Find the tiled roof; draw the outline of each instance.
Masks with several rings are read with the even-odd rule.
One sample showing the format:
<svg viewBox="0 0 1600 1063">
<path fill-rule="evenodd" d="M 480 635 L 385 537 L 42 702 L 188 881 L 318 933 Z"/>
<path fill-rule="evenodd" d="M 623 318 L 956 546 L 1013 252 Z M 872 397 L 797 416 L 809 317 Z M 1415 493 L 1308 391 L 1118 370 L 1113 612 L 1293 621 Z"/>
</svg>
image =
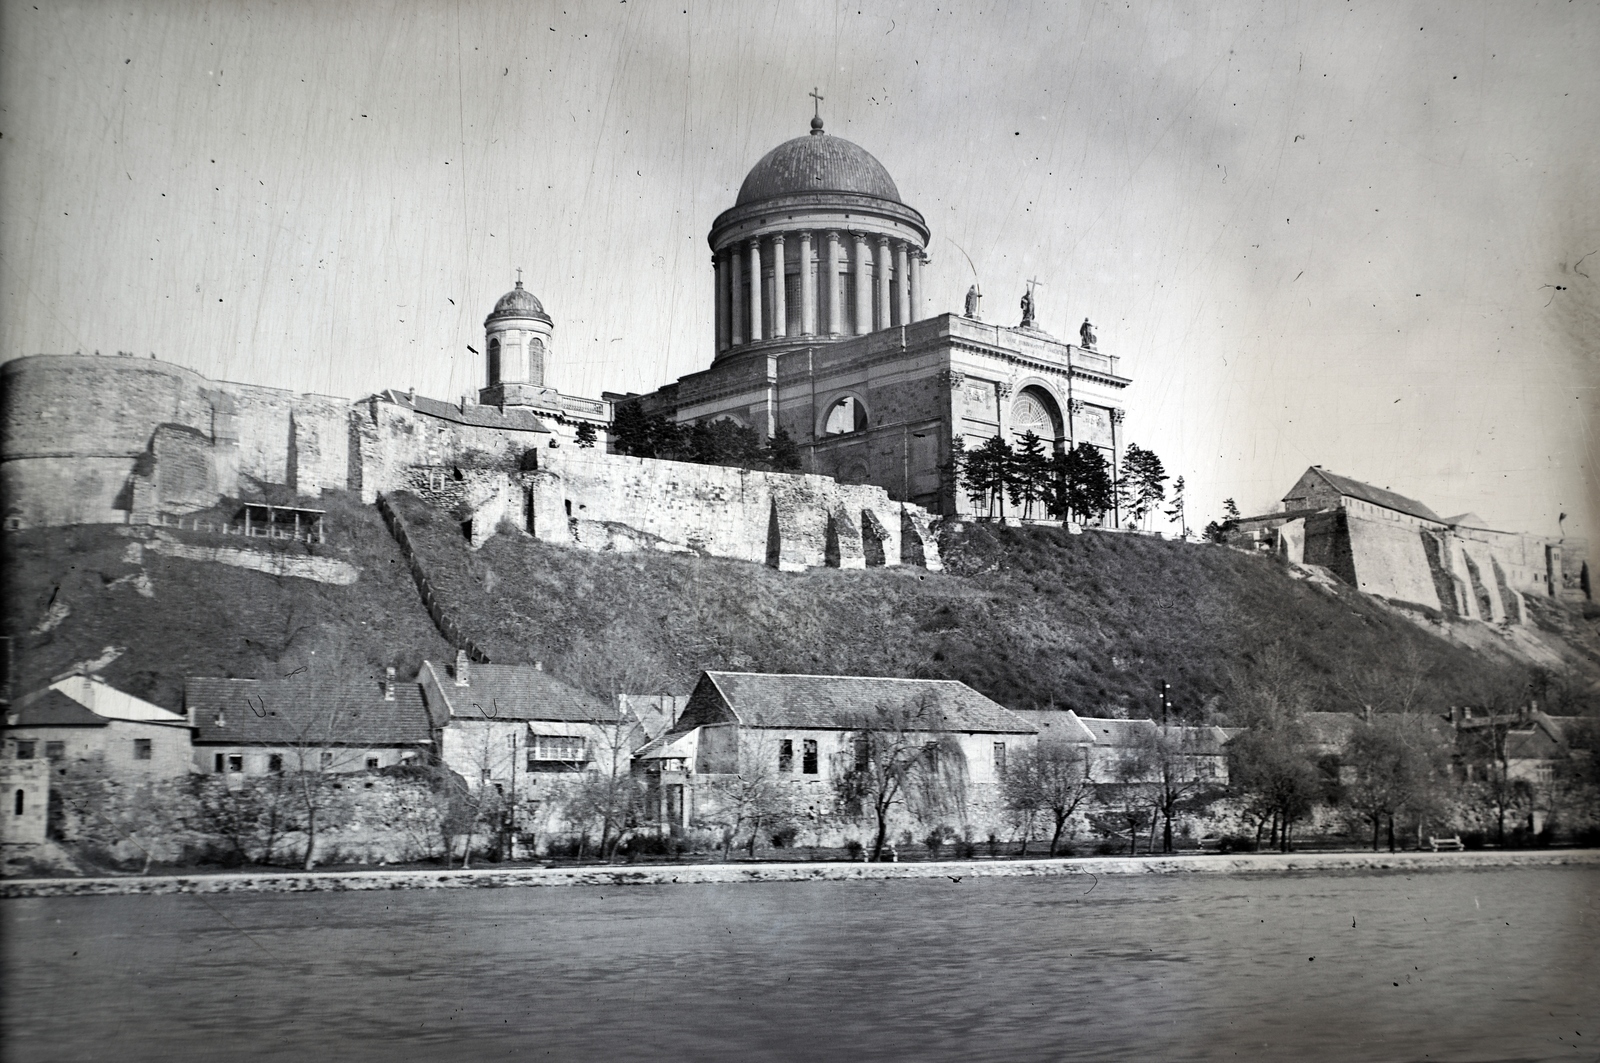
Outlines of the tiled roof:
<svg viewBox="0 0 1600 1063">
<path fill-rule="evenodd" d="M 10 705 L 6 714 L 6 726 L 105 726 L 109 721 L 53 688 L 46 688 L 23 696 Z"/>
<path fill-rule="evenodd" d="M 1093 743 L 1095 738 L 1075 712 L 1068 710 L 1048 710 L 1010 710 L 1017 716 L 1035 727 L 1038 731 L 1041 740 L 1051 740 L 1075 743 Z"/>
<path fill-rule="evenodd" d="M 1081 717 L 1082 723 L 1094 737 L 1097 744 L 1109 746 L 1126 747 L 1134 745 L 1153 736 L 1157 729 L 1156 724 L 1149 719 L 1121 719 Z"/>
<path fill-rule="evenodd" d="M 899 707 L 924 701 L 943 718 L 945 731 L 1034 734 L 1036 728 L 1014 713 L 962 683 L 950 680 L 938 680 L 720 672 L 704 672 L 702 683 L 711 682 L 742 723 L 748 726 L 826 729 L 852 729 L 882 706 Z"/>
<path fill-rule="evenodd" d="M 442 725 L 449 717 L 481 717 L 516 720 L 545 720 L 602 723 L 614 722 L 619 718 L 616 707 L 599 698 L 564 683 L 532 665 L 471 663 L 468 667 L 468 686 L 455 686 L 454 667 L 440 662 L 424 661 L 419 679 L 428 698 L 441 697 L 444 705 L 436 707 L 430 704 L 437 722 Z"/>
<path fill-rule="evenodd" d="M 1443 523 L 1442 519 L 1429 508 L 1421 503 L 1400 494 L 1329 472 L 1320 468 L 1315 468 L 1316 472 L 1343 495 L 1357 498 L 1378 506 L 1402 512 L 1434 522 Z"/>
<path fill-rule="evenodd" d="M 431 730 L 421 694 L 415 682 L 396 682 L 394 701 L 384 700 L 382 680 L 367 677 L 264 680 L 191 677 L 186 680 L 185 699 L 196 728 L 195 743 L 276 745 L 317 744 L 392 746 L 424 744 L 431 740 Z"/>
<path fill-rule="evenodd" d="M 499 407 L 468 404 L 464 406 L 440 400 L 389 390 L 382 396 L 388 401 L 423 414 L 462 425 L 549 434 L 549 430 L 542 420 L 526 409 L 514 407 L 502 411 Z"/>
</svg>

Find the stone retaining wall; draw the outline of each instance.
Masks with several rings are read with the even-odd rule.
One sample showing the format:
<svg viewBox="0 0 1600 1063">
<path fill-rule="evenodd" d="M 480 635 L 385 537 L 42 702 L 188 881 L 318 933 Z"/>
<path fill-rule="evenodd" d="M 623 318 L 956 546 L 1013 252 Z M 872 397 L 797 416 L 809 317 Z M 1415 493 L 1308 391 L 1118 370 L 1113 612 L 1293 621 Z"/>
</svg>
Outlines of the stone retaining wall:
<svg viewBox="0 0 1600 1063">
<path fill-rule="evenodd" d="M 0 898 L 192 893 L 357 891 L 411 889 L 666 885 L 947 878 L 958 883 L 967 879 L 1010 877 L 1071 877 L 1087 885 L 1099 876 L 1133 874 L 1329 872 L 1457 870 L 1509 867 L 1600 866 L 1600 850 L 1482 851 L 1459 853 L 1342 853 L 1202 855 L 1054 860 L 958 861 L 899 864 L 794 863 L 739 865 L 673 865 L 503 869 L 495 868 L 447 871 L 377 870 L 351 872 L 136 876 L 109 878 L 19 879 L 0 882 Z"/>
</svg>

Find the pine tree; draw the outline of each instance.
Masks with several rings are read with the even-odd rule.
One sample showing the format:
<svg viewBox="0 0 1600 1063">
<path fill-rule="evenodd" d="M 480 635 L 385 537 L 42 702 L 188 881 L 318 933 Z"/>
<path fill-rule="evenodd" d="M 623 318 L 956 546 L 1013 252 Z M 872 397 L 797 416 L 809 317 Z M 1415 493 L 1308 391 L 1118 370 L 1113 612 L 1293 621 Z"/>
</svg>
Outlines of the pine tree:
<svg viewBox="0 0 1600 1063">
<path fill-rule="evenodd" d="M 1187 530 L 1184 497 L 1185 485 L 1185 477 L 1179 476 L 1174 482 L 1168 508 L 1164 511 L 1168 520 L 1180 524 L 1180 536 L 1187 537 Z"/>
<path fill-rule="evenodd" d="M 1022 515 L 1026 518 L 1032 517 L 1034 504 L 1041 501 L 1047 492 L 1051 466 L 1045 451 L 1043 441 L 1031 430 L 1023 435 L 1011 457 L 1009 482 L 1007 488 L 1012 504 L 1022 508 Z"/>
</svg>

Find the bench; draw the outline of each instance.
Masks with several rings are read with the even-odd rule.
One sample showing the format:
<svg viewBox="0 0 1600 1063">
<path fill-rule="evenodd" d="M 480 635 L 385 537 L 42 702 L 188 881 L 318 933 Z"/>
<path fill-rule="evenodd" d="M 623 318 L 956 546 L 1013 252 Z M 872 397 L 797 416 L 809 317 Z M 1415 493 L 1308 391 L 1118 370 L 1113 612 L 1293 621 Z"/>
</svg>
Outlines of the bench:
<svg viewBox="0 0 1600 1063">
<path fill-rule="evenodd" d="M 1429 844 L 1433 852 L 1444 850 L 1464 851 L 1464 845 L 1459 835 L 1448 837 L 1429 836 Z"/>
</svg>

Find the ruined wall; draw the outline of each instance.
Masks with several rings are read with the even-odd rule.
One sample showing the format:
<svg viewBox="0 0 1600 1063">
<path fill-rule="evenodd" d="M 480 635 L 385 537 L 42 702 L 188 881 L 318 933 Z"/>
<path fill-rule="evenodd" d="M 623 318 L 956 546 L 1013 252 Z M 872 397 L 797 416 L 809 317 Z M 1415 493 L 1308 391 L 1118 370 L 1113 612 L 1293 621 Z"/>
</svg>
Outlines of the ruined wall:
<svg viewBox="0 0 1600 1063">
<path fill-rule="evenodd" d="M 940 563 L 925 511 L 894 502 L 881 487 L 842 484 L 821 475 L 775 473 L 621 456 L 571 448 L 540 452 L 539 468 L 517 475 L 527 492 L 525 529 L 539 539 L 602 549 L 629 549 L 648 544 L 663 549 L 686 549 L 767 564 L 786 571 L 830 564 L 846 568 L 913 563 L 936 569 Z M 639 535 L 617 535 L 613 526 L 624 526 Z M 515 508 L 498 498 L 487 507 Z"/>
</svg>

